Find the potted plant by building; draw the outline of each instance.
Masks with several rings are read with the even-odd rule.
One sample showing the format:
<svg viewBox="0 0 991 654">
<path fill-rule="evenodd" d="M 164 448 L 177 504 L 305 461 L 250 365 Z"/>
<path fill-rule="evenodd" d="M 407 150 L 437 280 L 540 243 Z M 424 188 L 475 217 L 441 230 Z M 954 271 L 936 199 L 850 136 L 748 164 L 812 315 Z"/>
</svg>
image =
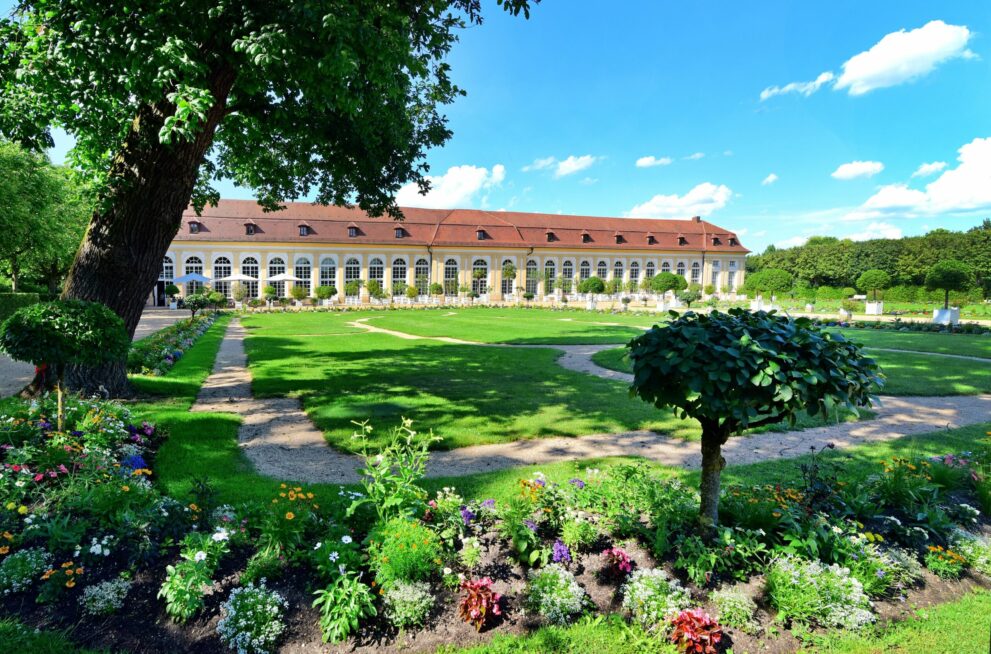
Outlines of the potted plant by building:
<svg viewBox="0 0 991 654">
<path fill-rule="evenodd" d="M 203 293 L 196 293 L 185 297 L 185 308 L 191 311 L 191 321 L 198 312 L 206 309 L 211 306 L 211 300 L 207 294 Z"/>
<path fill-rule="evenodd" d="M 404 292 L 406 297 L 411 302 L 416 301 L 419 296 L 419 292 L 416 285 L 407 285 Z"/>
<path fill-rule="evenodd" d="M 529 306 L 530 302 L 535 298 L 534 293 L 530 292 L 523 292 L 523 297 L 526 302 L 527 306 Z"/>
<path fill-rule="evenodd" d="M 866 315 L 883 315 L 883 302 L 878 300 L 878 292 L 889 287 L 891 282 L 891 276 L 886 272 L 879 269 L 870 269 L 861 274 L 856 283 L 857 288 L 863 292 L 872 294 L 871 300 L 866 302 L 865 311 Z"/>
<path fill-rule="evenodd" d="M 957 260 L 945 260 L 933 265 L 928 272 L 925 279 L 925 286 L 928 291 L 939 290 L 944 291 L 944 304 L 943 309 L 933 309 L 933 322 L 937 324 L 952 325 L 959 323 L 959 307 L 949 307 L 949 295 L 951 291 L 967 291 L 973 284 L 973 272 L 967 264 Z"/>
<path fill-rule="evenodd" d="M 177 301 L 177 297 L 180 292 L 179 287 L 172 283 L 170 283 L 165 288 L 165 293 L 169 302 L 169 310 L 176 310 L 178 305 Z"/>
<path fill-rule="evenodd" d="M 658 309 L 663 310 L 667 310 L 667 296 L 669 292 L 676 292 L 687 287 L 687 282 L 684 277 L 667 271 L 664 271 L 654 276 L 650 281 L 650 289 L 659 295 L 658 304 Z"/>
<path fill-rule="evenodd" d="M 345 283 L 345 290 L 346 302 L 349 304 L 356 304 L 360 302 L 360 297 L 361 289 L 363 285 L 363 281 L 359 279 L 353 279 Z"/>
<path fill-rule="evenodd" d="M 580 282 L 578 286 L 578 292 L 586 296 L 586 305 L 588 310 L 596 310 L 596 301 L 595 296 L 604 292 L 606 287 L 605 282 L 600 278 L 596 276 L 592 276 Z"/>
<path fill-rule="evenodd" d="M 687 289 L 678 293 L 677 298 L 679 301 L 683 303 L 690 309 L 693 302 L 698 301 L 702 296 L 700 291 L 696 288 L 691 288 L 698 285 L 690 285 Z"/>
<path fill-rule="evenodd" d="M 332 304 L 332 299 L 337 293 L 337 289 L 332 285 L 325 285 L 317 287 L 316 294 L 322 305 L 327 306 Z"/>
<path fill-rule="evenodd" d="M 620 299 L 622 311 L 626 311 L 628 308 L 628 306 L 633 299 L 629 296 L 625 295 Z"/>
<path fill-rule="evenodd" d="M 227 299 L 224 293 L 217 291 L 210 291 L 208 295 L 211 307 L 216 311 L 227 306 Z"/>
<path fill-rule="evenodd" d="M 238 309 L 242 308 L 244 301 L 248 294 L 247 288 L 240 282 L 233 282 L 231 286 L 231 296 L 235 303 L 235 308 Z"/>
<path fill-rule="evenodd" d="M 508 280 L 515 281 L 517 274 L 517 270 L 515 265 L 509 262 L 505 262 L 502 268 L 502 280 Z M 511 284 L 509 285 L 510 289 L 515 287 Z"/>
<path fill-rule="evenodd" d="M 31 305 L 20 309 L 0 325 L 0 349 L 14 359 L 31 363 L 37 366 L 47 365 L 53 370 L 56 382 L 57 399 L 57 427 L 61 433 L 64 425 L 64 374 L 69 365 L 96 366 L 126 357 L 130 342 L 122 319 L 102 304 L 77 300 L 66 300 Z"/>
<path fill-rule="evenodd" d="M 299 284 L 294 284 L 290 290 L 290 295 L 297 306 L 302 306 L 303 300 L 308 296 L 308 292 L 306 288 Z"/>
<path fill-rule="evenodd" d="M 263 288 L 263 297 L 270 307 L 275 301 L 278 297 L 278 293 L 277 288 L 271 285 L 268 285 Z"/>
<path fill-rule="evenodd" d="M 715 286 L 711 284 L 709 284 L 704 287 L 703 292 L 705 296 L 711 296 L 715 295 L 716 291 Z"/>
<path fill-rule="evenodd" d="M 429 285 L 429 291 L 430 295 L 434 297 L 434 302 L 439 302 L 440 297 L 444 295 L 444 286 L 438 282 L 434 282 Z"/>
</svg>

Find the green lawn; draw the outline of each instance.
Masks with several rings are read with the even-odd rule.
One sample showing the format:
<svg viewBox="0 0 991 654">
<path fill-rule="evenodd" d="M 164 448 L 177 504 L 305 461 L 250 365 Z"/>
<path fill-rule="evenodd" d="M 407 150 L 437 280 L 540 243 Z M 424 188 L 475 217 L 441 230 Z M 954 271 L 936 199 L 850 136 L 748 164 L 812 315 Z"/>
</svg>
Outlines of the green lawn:
<svg viewBox="0 0 991 654">
<path fill-rule="evenodd" d="M 991 359 L 986 363 L 925 354 L 898 353 L 875 350 L 868 350 L 869 354 L 875 358 L 887 378 L 883 393 L 896 396 L 924 396 L 969 395 L 991 392 Z M 591 357 L 595 363 L 608 369 L 626 372 L 631 371 L 631 365 L 626 355 L 626 347 L 600 351 Z M 915 334 L 918 339 L 931 336 L 927 334 Z"/>
<path fill-rule="evenodd" d="M 991 336 L 910 332 L 902 332 L 891 330 L 856 329 L 836 330 L 851 340 L 867 347 L 897 349 L 978 357 L 991 359 Z"/>
<path fill-rule="evenodd" d="M 473 341 L 491 343 L 542 344 L 552 343 L 569 344 L 626 343 L 664 316 L 653 314 L 618 313 L 611 314 L 572 310 L 528 309 L 523 308 L 444 308 L 428 311 L 365 311 L 345 314 L 351 319 L 368 318 L 371 325 L 421 336 L 444 336 Z"/>
</svg>

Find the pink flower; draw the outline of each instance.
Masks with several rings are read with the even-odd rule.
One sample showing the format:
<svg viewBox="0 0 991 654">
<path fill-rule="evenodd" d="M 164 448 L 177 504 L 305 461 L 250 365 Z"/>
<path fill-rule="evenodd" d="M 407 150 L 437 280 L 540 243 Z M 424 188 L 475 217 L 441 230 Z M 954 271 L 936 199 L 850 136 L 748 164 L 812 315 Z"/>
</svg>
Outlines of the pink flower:
<svg viewBox="0 0 991 654">
<path fill-rule="evenodd" d="M 35 482 L 40 482 L 44 478 L 43 474 L 40 473 L 35 475 L 33 479 L 34 479 Z"/>
</svg>

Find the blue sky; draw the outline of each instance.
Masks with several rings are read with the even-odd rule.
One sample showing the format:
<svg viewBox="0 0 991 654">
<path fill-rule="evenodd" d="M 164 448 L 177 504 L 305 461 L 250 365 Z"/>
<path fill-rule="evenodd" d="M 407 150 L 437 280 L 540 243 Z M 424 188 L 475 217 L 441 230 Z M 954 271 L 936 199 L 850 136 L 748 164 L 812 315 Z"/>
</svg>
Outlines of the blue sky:
<svg viewBox="0 0 991 654">
<path fill-rule="evenodd" d="M 488 0 L 485 25 L 466 29 L 451 58 L 455 79 L 469 94 L 447 110 L 454 136 L 447 145 L 428 154 L 436 189 L 426 199 L 405 188 L 398 198 L 404 204 L 619 216 L 688 218 L 695 213 L 739 233 L 744 244 L 758 252 L 771 243 L 788 246 L 816 233 L 857 238 L 919 234 L 937 227 L 964 229 L 991 215 L 991 10 L 988 0 L 944 2 L 883 1 L 775 2 L 760 3 L 548 0 L 533 10 L 530 21 L 506 16 Z M 222 186 L 224 197 L 250 197 L 250 191 Z"/>
</svg>

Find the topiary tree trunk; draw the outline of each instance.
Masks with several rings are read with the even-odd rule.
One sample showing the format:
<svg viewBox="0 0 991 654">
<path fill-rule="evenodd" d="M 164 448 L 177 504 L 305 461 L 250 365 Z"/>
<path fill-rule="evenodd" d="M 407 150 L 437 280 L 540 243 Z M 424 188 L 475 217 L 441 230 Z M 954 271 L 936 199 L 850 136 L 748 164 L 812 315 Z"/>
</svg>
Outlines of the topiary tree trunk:
<svg viewBox="0 0 991 654">
<path fill-rule="evenodd" d="M 726 466 L 726 461 L 722 455 L 721 448 L 728 440 L 731 434 L 716 421 L 702 420 L 701 451 L 702 456 L 701 467 L 700 496 L 700 521 L 704 528 L 713 528 L 719 524 L 719 503 L 721 483 L 721 472 Z"/>
</svg>

